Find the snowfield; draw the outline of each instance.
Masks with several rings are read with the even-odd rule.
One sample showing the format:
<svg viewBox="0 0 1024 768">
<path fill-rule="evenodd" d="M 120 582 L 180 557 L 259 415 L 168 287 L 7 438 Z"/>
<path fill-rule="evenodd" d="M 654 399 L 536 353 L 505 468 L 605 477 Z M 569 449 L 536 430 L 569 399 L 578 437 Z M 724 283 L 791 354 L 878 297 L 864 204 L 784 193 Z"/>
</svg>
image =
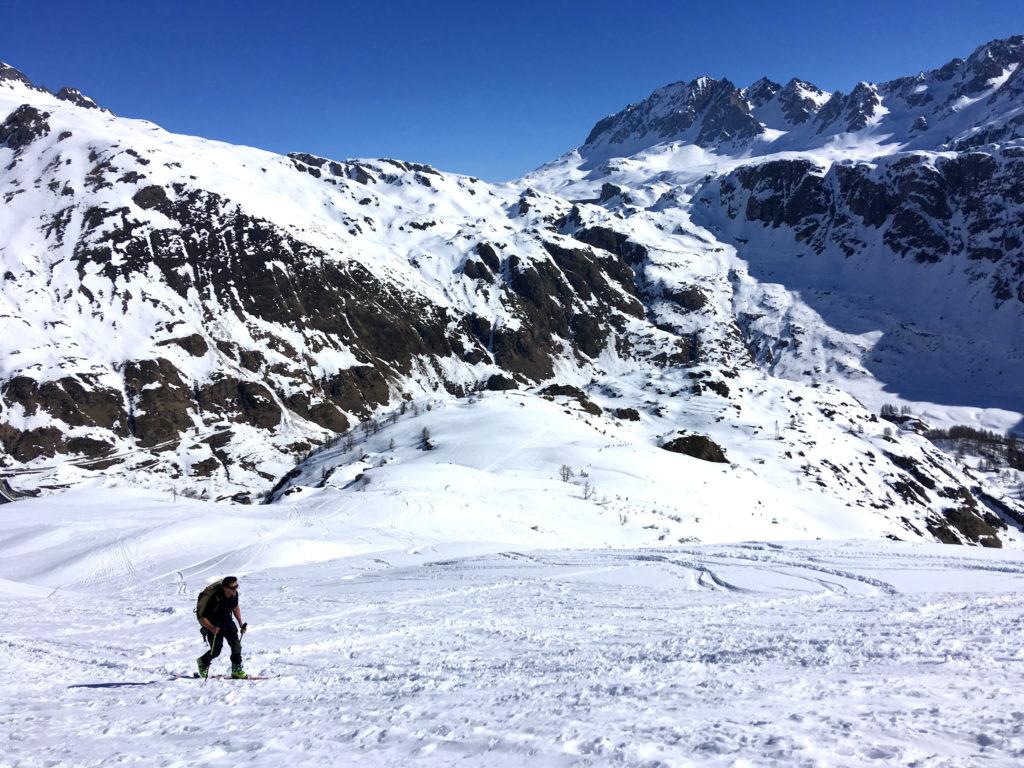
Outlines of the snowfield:
<svg viewBox="0 0 1024 768">
<path fill-rule="evenodd" d="M 572 550 L 467 541 L 486 532 L 487 521 L 470 522 L 449 542 L 386 518 L 375 527 L 346 512 L 317 517 L 297 504 L 243 508 L 105 488 L 5 506 L 0 540 L 0 766 L 408 766 L 860 766 L 1018 766 L 1024 754 L 1023 651 L 1024 552 L 883 542 L 733 543 L 605 550 L 577 548 L 593 531 L 559 537 Z M 203 647 L 192 611 L 199 589 L 229 572 L 240 574 L 247 670 L 272 679 L 244 682 L 172 678 L 191 671 Z M 228 672 L 225 654 L 212 671 Z"/>
</svg>

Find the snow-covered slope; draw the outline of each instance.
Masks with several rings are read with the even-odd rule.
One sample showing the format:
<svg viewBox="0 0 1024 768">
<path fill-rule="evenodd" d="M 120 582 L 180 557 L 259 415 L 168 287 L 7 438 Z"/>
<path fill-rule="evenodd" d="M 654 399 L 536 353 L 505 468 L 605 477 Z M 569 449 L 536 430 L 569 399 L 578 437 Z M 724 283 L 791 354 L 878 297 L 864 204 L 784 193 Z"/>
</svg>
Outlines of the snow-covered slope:
<svg viewBox="0 0 1024 768">
<path fill-rule="evenodd" d="M 242 644 L 246 669 L 269 679 L 246 683 L 171 678 L 191 671 L 203 646 L 192 611 L 199 588 L 239 560 L 189 570 L 179 548 L 179 573 L 146 580 L 146 548 L 129 544 L 111 560 L 138 564 L 143 571 L 118 583 L 53 590 L 4 581 L 13 560 L 0 556 L 0 746 L 5 764 L 77 766 L 195 764 L 262 767 L 342 765 L 516 768 L 520 766 L 823 765 L 1017 766 L 1020 760 L 1019 633 L 1024 567 L 1020 552 L 887 543 L 750 543 L 649 549 L 528 551 L 518 547 L 392 547 L 325 562 L 278 561 L 282 567 L 241 570 L 241 604 L 249 629 Z M 71 526 L 80 524 L 80 507 L 61 508 L 50 498 L 51 509 L 29 508 Z M 217 675 L 229 669 L 224 653 L 213 665 Z"/>
<path fill-rule="evenodd" d="M 52 490 L 93 481 L 237 501 L 270 500 L 308 510 L 344 510 L 361 524 L 451 538 L 466 518 L 535 546 L 570 540 L 576 546 L 764 538 L 911 537 L 992 545 L 1016 541 L 1024 507 L 913 432 L 896 428 L 871 413 L 885 399 L 913 400 L 935 422 L 969 421 L 1006 428 L 1018 417 L 1021 312 L 1010 223 L 996 238 L 994 198 L 1018 182 L 1012 147 L 961 156 L 949 148 L 910 152 L 882 132 L 878 108 L 839 140 L 823 129 L 809 148 L 780 150 L 820 124 L 835 98 L 798 79 L 783 87 L 764 81 L 744 90 L 708 78 L 662 88 L 643 103 L 599 123 L 584 146 L 514 184 L 494 185 L 394 159 L 337 161 L 299 153 L 285 156 L 167 133 L 150 123 L 116 117 L 70 89 L 54 97 L 8 67 L 0 71 L 0 265 L 3 269 L 0 424 L 7 478 L 15 490 Z M 988 59 L 980 53 L 925 82 L 970 94 Z M 1011 76 L 988 87 L 986 113 L 999 123 L 1018 104 L 1001 92 L 1015 83 Z M 935 226 L 944 242 L 970 231 L 982 258 L 949 246 L 933 259 L 927 227 Z M 926 178 L 912 191 L 955 212 L 944 218 L 901 196 L 911 184 L 901 176 Z M 844 96 L 838 115 L 871 103 L 870 94 L 897 93 L 887 84 Z M 1021 48 L 1017 39 L 985 49 L 1008 70 Z M 953 329 L 965 351 L 950 358 L 947 340 L 927 333 L 943 322 Z M 1003 363 L 1003 387 L 987 367 L 971 382 L 958 365 Z M 924 305 L 900 301 L 923 273 Z M 949 121 L 982 112 L 976 101 L 949 110 Z M 929 366 L 953 381 L 944 399 Z M 878 222 L 861 225 L 865 205 Z"/>
</svg>

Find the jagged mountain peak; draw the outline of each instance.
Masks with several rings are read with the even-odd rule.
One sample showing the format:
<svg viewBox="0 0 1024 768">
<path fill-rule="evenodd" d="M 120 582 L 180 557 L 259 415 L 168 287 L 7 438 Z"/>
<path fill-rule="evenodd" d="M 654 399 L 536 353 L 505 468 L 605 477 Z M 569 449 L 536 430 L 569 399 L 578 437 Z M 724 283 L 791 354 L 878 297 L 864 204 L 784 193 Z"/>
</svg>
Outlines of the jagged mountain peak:
<svg viewBox="0 0 1024 768">
<path fill-rule="evenodd" d="M 764 127 L 751 115 L 750 106 L 742 94 L 730 80 L 702 76 L 690 81 L 680 81 L 655 90 L 645 99 L 599 121 L 589 134 L 581 150 L 584 155 L 606 155 L 627 154 L 647 146 L 666 141 L 684 141 L 708 148 L 752 138 L 764 132 Z"/>
<path fill-rule="evenodd" d="M 1012 63 L 1020 62 L 1024 57 L 1024 35 L 1014 35 L 1009 37 L 992 40 L 977 47 L 966 60 L 967 64 L 975 65 L 991 60 L 1004 67 Z"/>
<path fill-rule="evenodd" d="M 810 98 L 819 106 L 826 101 L 830 94 L 809 81 L 794 77 L 789 80 L 782 88 L 780 92 L 780 96 L 787 97 L 789 96 L 803 98 Z"/>
<path fill-rule="evenodd" d="M 35 84 L 20 70 L 0 60 L 0 87 L 13 88 L 17 89 L 22 88 L 36 93 L 52 96 L 61 101 L 67 102 L 83 108 L 92 109 L 99 109 L 109 113 L 93 99 L 83 93 L 80 89 L 70 86 L 65 86 L 55 93 L 44 87 Z"/>
<path fill-rule="evenodd" d="M 773 83 L 775 87 L 767 98 L 762 97 L 769 93 L 769 86 L 763 84 L 755 91 L 753 86 L 744 93 L 755 117 L 767 128 L 784 131 L 788 131 L 806 122 L 813 117 L 828 99 L 830 95 L 812 83 L 798 78 L 791 78 L 784 86 Z M 763 78 L 758 83 L 771 83 Z"/>
<path fill-rule="evenodd" d="M 766 77 L 762 77 L 741 91 L 743 95 L 753 109 L 759 107 L 771 100 L 782 88 L 782 85 Z"/>
<path fill-rule="evenodd" d="M 765 76 L 739 91 L 728 79 L 705 76 L 676 82 L 654 90 L 648 97 L 598 121 L 580 149 L 580 155 L 589 163 L 614 157 L 628 157 L 661 143 L 676 142 L 730 155 L 750 150 L 759 155 L 780 151 L 814 151 L 842 134 L 861 134 L 866 148 L 881 143 L 924 149 L 955 148 L 1024 136 L 1024 117 L 1021 100 L 1024 95 L 1024 36 L 1016 35 L 983 43 L 965 58 L 955 58 L 938 68 L 880 83 L 861 81 L 848 91 L 827 92 L 807 80 L 792 78 L 783 85 Z"/>
<path fill-rule="evenodd" d="M 84 94 L 78 89 L 73 87 L 65 86 L 55 94 L 57 99 L 69 102 L 77 106 L 89 109 L 101 109 L 96 101 L 90 97 Z"/>
<path fill-rule="evenodd" d="M 22 72 L 14 67 L 0 60 L 0 85 L 11 84 L 19 84 L 28 88 L 41 91 L 46 90 L 34 85 L 30 79 Z"/>
</svg>

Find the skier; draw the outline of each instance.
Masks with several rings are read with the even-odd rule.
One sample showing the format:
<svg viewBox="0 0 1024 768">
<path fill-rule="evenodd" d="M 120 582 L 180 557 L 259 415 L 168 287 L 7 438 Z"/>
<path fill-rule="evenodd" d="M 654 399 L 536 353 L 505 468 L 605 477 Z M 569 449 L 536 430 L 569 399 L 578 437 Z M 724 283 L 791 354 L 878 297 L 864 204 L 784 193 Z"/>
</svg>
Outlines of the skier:
<svg viewBox="0 0 1024 768">
<path fill-rule="evenodd" d="M 200 593 L 197 603 L 196 614 L 200 624 L 203 637 L 210 645 L 210 649 L 197 659 L 199 675 L 204 678 L 208 677 L 211 661 L 220 654 L 224 641 L 228 641 L 231 651 L 230 661 L 232 666 L 231 677 L 235 679 L 245 679 L 249 676 L 243 670 L 240 635 L 245 635 L 247 625 L 242 619 L 238 598 L 238 578 L 233 576 L 227 576 L 222 580 L 210 585 Z"/>
</svg>

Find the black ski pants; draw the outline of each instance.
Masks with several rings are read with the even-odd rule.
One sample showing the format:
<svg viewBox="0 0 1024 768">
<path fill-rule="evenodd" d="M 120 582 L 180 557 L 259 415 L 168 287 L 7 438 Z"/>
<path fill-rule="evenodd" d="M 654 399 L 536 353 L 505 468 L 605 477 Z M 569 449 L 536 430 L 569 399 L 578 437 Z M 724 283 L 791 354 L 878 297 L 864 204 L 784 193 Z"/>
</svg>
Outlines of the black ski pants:
<svg viewBox="0 0 1024 768">
<path fill-rule="evenodd" d="M 241 643 L 237 628 L 234 622 L 230 619 L 219 627 L 219 632 L 215 635 L 204 627 L 200 631 L 209 645 L 212 635 L 213 639 L 211 647 L 202 657 L 204 665 L 209 665 L 221 652 L 224 642 L 228 642 L 231 652 L 230 659 L 233 667 L 240 667 L 242 663 Z"/>
</svg>

